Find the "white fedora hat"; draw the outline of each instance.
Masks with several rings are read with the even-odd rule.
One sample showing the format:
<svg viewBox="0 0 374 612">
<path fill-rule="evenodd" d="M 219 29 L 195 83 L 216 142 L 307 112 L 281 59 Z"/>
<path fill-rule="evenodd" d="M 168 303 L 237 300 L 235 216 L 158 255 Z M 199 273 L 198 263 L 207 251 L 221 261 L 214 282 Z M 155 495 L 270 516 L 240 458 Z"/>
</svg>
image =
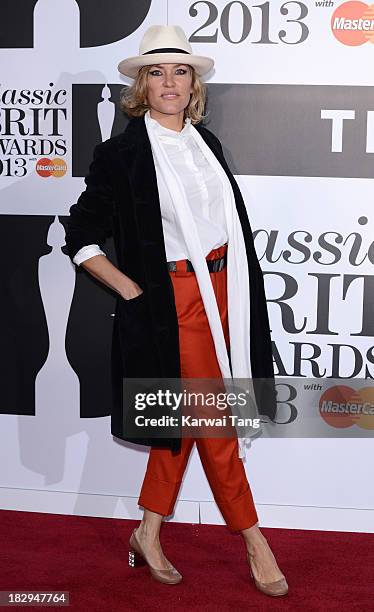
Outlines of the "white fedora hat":
<svg viewBox="0 0 374 612">
<path fill-rule="evenodd" d="M 135 78 L 140 68 L 147 65 L 166 63 L 181 63 L 193 66 L 199 76 L 203 75 L 210 71 L 214 64 L 214 59 L 207 57 L 194 55 L 190 44 L 187 39 L 186 34 L 180 26 L 164 25 L 153 25 L 147 29 L 141 41 L 139 49 L 139 55 L 122 60 L 118 66 L 119 72 L 131 78 Z"/>
</svg>

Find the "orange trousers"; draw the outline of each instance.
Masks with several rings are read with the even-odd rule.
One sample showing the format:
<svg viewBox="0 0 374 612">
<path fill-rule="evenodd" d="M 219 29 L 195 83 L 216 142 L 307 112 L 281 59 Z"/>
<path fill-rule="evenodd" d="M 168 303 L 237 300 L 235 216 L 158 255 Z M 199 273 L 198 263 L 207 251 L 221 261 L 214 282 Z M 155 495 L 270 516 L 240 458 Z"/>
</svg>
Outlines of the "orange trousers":
<svg viewBox="0 0 374 612">
<path fill-rule="evenodd" d="M 229 529 L 239 531 L 250 527 L 257 523 L 258 518 L 250 488 L 242 461 L 238 456 L 238 441 L 236 436 L 231 438 L 198 438 L 183 437 L 180 452 L 174 453 L 168 448 L 151 447 L 145 475 L 138 501 L 139 505 L 154 512 L 167 516 L 172 514 L 189 456 L 195 442 L 197 447 L 200 459 L 215 500 Z M 186 271 L 186 260 L 178 260 L 177 270 L 169 272 L 172 280 L 178 319 L 181 366 L 181 378 L 222 378 L 208 321 L 205 311 L 195 273 Z M 219 310 L 226 342 L 229 348 L 229 338 L 227 296 L 227 267 L 218 272 L 210 272 Z M 205 259 L 216 259 L 223 256 L 227 248 L 226 244 L 210 252 Z"/>
</svg>

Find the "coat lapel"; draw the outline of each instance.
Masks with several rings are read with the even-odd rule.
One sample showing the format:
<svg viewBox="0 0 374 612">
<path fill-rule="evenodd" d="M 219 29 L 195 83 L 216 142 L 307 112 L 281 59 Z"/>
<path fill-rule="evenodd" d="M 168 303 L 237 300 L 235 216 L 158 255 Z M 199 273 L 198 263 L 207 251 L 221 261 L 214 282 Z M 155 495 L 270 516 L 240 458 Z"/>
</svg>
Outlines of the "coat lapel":
<svg viewBox="0 0 374 612">
<path fill-rule="evenodd" d="M 166 270 L 166 254 L 158 189 L 156 172 L 150 143 L 143 118 L 134 118 L 129 123 L 122 135 L 120 142 L 121 156 L 124 168 L 129 180 L 141 246 L 144 253 L 143 261 L 146 280 L 152 284 L 165 282 Z"/>
<path fill-rule="evenodd" d="M 120 148 L 121 170 L 128 178 L 132 203 L 139 240 L 141 255 L 142 277 L 144 276 L 144 288 L 147 292 L 149 297 L 149 304 L 153 328 L 158 340 L 159 345 L 173 346 L 175 357 L 172 361 L 172 367 L 165 366 L 165 375 L 178 376 L 179 369 L 178 336 L 178 322 L 171 279 L 168 270 L 156 171 L 149 139 L 145 124 L 144 118 L 133 118 L 122 134 L 119 143 Z M 170 353 L 171 349 L 166 349 L 164 353 Z"/>
</svg>

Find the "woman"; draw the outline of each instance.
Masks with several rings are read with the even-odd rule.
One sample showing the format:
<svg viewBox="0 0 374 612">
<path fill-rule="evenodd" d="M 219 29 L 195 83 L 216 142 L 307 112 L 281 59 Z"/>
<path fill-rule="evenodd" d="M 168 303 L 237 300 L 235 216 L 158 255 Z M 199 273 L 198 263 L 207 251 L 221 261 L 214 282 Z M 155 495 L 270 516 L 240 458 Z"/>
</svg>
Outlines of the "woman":
<svg viewBox="0 0 374 612">
<path fill-rule="evenodd" d="M 124 408 L 121 382 L 123 378 L 219 378 L 242 377 L 272 381 L 271 385 L 253 384 L 259 413 L 274 417 L 275 401 L 271 344 L 263 282 L 244 203 L 238 186 L 225 161 L 219 140 L 201 124 L 205 102 L 205 86 L 199 78 L 213 67 L 213 59 L 194 55 L 183 30 L 177 26 L 151 26 L 141 41 L 139 56 L 125 59 L 119 65 L 119 71 L 135 80 L 122 99 L 122 108 L 132 118 L 124 132 L 97 146 L 86 182 L 87 188 L 70 210 L 66 239 L 70 258 L 118 294 L 113 334 L 113 390 L 112 433 L 122 439 L 152 446 L 138 504 L 144 507 L 144 517 L 130 539 L 129 563 L 133 566 L 146 561 L 153 577 L 163 583 L 176 584 L 183 578 L 162 553 L 159 537 L 162 518 L 172 513 L 189 455 L 195 440 L 190 437 L 153 438 L 130 435 L 128 427 L 133 415 L 133 406 Z M 268 595 L 282 595 L 288 592 L 288 585 L 258 524 L 258 519 L 236 439 L 234 435 L 227 438 L 197 437 L 196 442 L 199 455 L 216 501 L 229 528 L 242 533 L 247 549 L 247 559 L 257 588 Z M 114 236 L 118 267 L 109 261 L 101 247 L 110 233 Z"/>
</svg>

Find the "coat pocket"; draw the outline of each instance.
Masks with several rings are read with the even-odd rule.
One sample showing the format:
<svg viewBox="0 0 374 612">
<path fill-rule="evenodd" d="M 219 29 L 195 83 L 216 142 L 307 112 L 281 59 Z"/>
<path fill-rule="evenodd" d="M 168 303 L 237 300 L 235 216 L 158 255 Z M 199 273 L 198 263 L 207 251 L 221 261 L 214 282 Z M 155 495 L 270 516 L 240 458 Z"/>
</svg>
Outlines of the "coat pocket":
<svg viewBox="0 0 374 612">
<path fill-rule="evenodd" d="M 136 297 L 128 299 L 123 298 L 122 297 L 120 301 L 125 303 L 126 304 L 141 301 L 141 298 L 143 298 L 145 294 L 145 293 L 143 290 L 142 293 L 138 294 Z"/>
<path fill-rule="evenodd" d="M 119 333 L 120 331 L 122 349 L 126 352 L 137 347 L 140 347 L 151 341 L 151 333 L 150 320 L 145 293 L 144 291 L 134 298 L 128 299 L 120 298 L 118 305 Z"/>
</svg>

